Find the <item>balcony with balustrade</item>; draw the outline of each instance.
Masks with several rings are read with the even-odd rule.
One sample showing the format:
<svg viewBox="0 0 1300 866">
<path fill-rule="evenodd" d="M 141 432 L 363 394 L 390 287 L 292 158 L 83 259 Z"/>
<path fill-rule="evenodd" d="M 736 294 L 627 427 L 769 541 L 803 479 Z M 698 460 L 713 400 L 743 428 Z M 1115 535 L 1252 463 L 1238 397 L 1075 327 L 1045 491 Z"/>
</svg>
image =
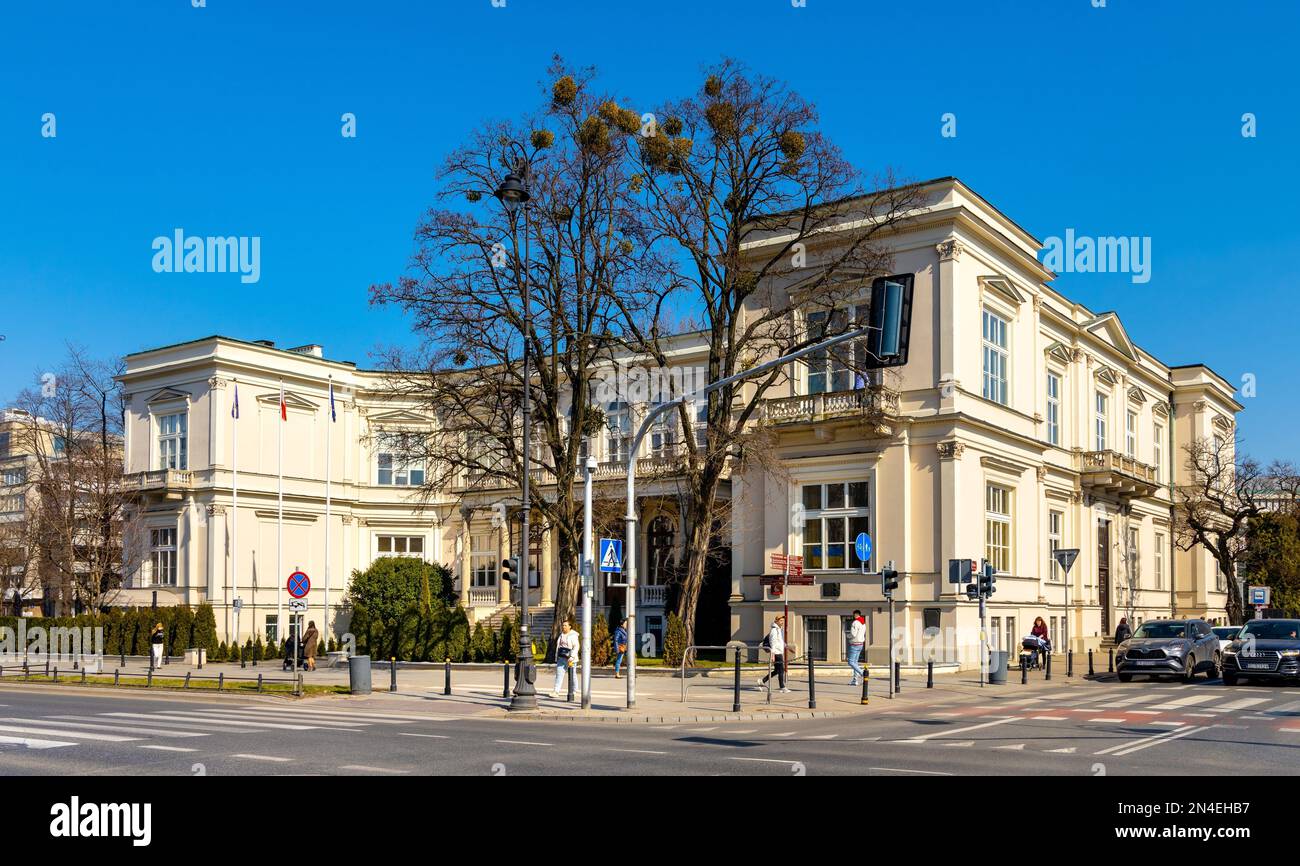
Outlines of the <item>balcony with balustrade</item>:
<svg viewBox="0 0 1300 866">
<path fill-rule="evenodd" d="M 186 470 L 165 469 L 131 473 L 123 476 L 122 484 L 124 492 L 137 494 L 152 493 L 160 493 L 166 499 L 178 499 L 194 488 L 194 473 Z"/>
<path fill-rule="evenodd" d="M 762 416 L 765 423 L 776 426 L 803 424 L 842 419 L 860 419 L 874 422 L 898 416 L 898 393 L 876 389 L 854 389 L 841 391 L 773 398 L 764 401 Z"/>
<path fill-rule="evenodd" d="M 1076 451 L 1076 469 L 1079 473 L 1081 487 L 1094 495 L 1116 496 L 1122 499 L 1153 496 L 1161 487 L 1155 467 L 1112 450 L 1099 451 Z"/>
</svg>

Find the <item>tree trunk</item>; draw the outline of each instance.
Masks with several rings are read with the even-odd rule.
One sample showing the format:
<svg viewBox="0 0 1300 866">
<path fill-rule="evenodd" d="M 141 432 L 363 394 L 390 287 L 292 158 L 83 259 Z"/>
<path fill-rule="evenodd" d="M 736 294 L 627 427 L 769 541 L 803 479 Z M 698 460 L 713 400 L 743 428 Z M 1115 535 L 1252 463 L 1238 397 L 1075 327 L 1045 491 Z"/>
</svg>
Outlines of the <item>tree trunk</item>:
<svg viewBox="0 0 1300 866">
<path fill-rule="evenodd" d="M 713 462 L 707 462 L 700 473 L 699 484 L 695 486 L 686 518 L 690 528 L 687 550 L 687 568 L 678 594 L 677 615 L 682 621 L 687 646 L 694 644 L 697 608 L 705 576 L 712 537 L 712 520 L 721 473 L 721 465 L 714 467 Z"/>
</svg>

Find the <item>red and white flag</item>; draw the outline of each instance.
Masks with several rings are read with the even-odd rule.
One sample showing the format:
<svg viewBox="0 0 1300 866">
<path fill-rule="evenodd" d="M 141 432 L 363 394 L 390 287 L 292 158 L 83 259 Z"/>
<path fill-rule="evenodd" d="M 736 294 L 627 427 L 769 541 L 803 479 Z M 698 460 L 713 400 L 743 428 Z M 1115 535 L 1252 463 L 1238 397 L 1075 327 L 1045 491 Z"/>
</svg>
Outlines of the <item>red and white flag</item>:
<svg viewBox="0 0 1300 866">
<path fill-rule="evenodd" d="M 279 403 L 280 413 L 282 421 L 287 421 L 287 408 L 284 395 L 283 383 L 280 387 Z"/>
</svg>

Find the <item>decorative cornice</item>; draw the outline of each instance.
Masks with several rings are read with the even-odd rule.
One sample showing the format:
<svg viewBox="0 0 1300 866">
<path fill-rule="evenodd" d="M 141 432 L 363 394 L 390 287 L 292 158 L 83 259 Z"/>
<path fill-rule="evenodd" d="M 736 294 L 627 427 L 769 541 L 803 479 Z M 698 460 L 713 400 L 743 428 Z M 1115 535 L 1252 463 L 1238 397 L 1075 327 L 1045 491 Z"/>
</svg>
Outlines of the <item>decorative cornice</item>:
<svg viewBox="0 0 1300 866">
<path fill-rule="evenodd" d="M 1076 363 L 1085 359 L 1085 353 L 1080 347 L 1073 347 L 1070 351 L 1071 360 Z"/>
<path fill-rule="evenodd" d="M 1045 465 L 1041 465 L 1037 467 L 1036 471 L 1038 479 L 1041 482 L 1046 480 L 1048 474 L 1048 470 Z"/>
<path fill-rule="evenodd" d="M 228 382 L 226 379 L 218 377 L 213 377 L 208 379 L 208 384 L 211 389 L 224 390 L 227 386 Z"/>
<path fill-rule="evenodd" d="M 218 515 L 224 516 L 226 513 L 226 509 L 225 505 L 211 504 L 207 506 L 207 515 L 210 517 Z"/>
<path fill-rule="evenodd" d="M 945 460 L 953 460 L 960 459 L 966 447 L 964 443 L 954 440 L 948 440 L 936 444 L 936 448 L 940 459 Z"/>
<path fill-rule="evenodd" d="M 1033 305 L 1035 312 L 1040 312 L 1043 305 L 1043 299 L 1041 295 L 1033 295 Z"/>
<path fill-rule="evenodd" d="M 939 243 L 935 247 L 939 257 L 940 261 L 954 261 L 959 260 L 965 246 L 955 239 L 948 239 Z"/>
</svg>

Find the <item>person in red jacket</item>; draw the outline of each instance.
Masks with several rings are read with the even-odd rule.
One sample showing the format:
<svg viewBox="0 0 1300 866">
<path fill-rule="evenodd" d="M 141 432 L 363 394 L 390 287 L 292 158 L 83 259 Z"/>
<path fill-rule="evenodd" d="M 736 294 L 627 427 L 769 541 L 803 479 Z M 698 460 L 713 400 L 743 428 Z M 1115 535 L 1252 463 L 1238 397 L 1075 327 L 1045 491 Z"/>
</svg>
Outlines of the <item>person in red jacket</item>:
<svg viewBox="0 0 1300 866">
<path fill-rule="evenodd" d="M 1045 662 L 1045 656 L 1050 645 L 1050 638 L 1047 625 L 1041 616 L 1035 618 L 1031 631 L 1031 635 L 1038 637 L 1045 643 L 1039 651 L 1040 659 L 1040 663 Z"/>
</svg>

